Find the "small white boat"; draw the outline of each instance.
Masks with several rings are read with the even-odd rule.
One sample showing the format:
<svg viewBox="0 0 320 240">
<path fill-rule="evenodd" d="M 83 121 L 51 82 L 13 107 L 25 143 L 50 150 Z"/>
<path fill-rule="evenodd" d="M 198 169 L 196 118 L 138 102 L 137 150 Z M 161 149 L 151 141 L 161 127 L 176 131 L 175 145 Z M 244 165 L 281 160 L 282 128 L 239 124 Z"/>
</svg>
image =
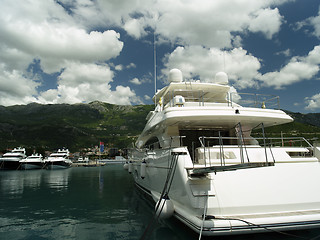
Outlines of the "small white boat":
<svg viewBox="0 0 320 240">
<path fill-rule="evenodd" d="M 25 148 L 23 148 L 17 147 L 19 148 L 15 148 L 10 152 L 5 153 L 1 159 L 0 157 L 0 169 L 3 170 L 18 170 L 20 167 L 20 161 L 25 158 L 26 158 L 26 153 Z"/>
<path fill-rule="evenodd" d="M 157 92 L 153 99 L 157 105 L 148 115 L 146 125 L 129 156 L 128 170 L 132 175 L 137 187 L 156 202 L 157 217 L 175 217 L 200 235 L 210 236 L 219 235 L 244 234 L 262 232 L 296 230 L 320 227 L 320 147 L 315 147 L 303 138 L 299 138 L 299 143 L 292 138 L 288 139 L 281 138 L 273 139 L 267 137 L 264 130 L 266 127 L 278 125 L 294 121 L 291 117 L 279 109 L 277 96 L 252 95 L 252 99 L 244 98 L 251 95 L 241 95 L 231 91 L 226 73 L 218 73 L 214 83 L 183 82 L 181 72 L 175 68 L 169 75 L 170 84 Z M 262 101 L 258 101 L 261 96 Z"/>
<path fill-rule="evenodd" d="M 70 154 L 68 149 L 64 149 L 64 148 L 62 149 L 58 149 L 58 151 L 51 154 L 50 155 L 47 159 L 43 160 L 45 161 L 45 167 L 48 169 L 63 169 L 71 167 L 72 163 L 72 162 L 69 158 L 69 156 Z"/>
<path fill-rule="evenodd" d="M 41 169 L 43 168 L 45 163 L 42 155 L 40 154 L 35 153 L 20 161 L 21 167 L 21 169 L 29 170 L 30 169 Z"/>
</svg>

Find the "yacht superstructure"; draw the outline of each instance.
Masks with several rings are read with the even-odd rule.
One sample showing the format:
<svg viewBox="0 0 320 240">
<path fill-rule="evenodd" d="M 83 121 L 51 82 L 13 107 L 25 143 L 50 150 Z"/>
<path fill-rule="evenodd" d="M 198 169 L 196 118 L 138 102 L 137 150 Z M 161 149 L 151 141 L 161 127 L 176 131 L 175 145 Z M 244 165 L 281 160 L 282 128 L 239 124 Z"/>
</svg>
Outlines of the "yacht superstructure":
<svg viewBox="0 0 320 240">
<path fill-rule="evenodd" d="M 271 229 L 284 230 L 313 228 L 320 226 L 320 192 L 318 191 L 320 182 L 320 148 L 314 147 L 305 139 L 286 139 L 282 138 L 272 139 L 267 137 L 264 130 L 267 127 L 288 123 L 294 120 L 279 108 L 279 97 L 262 95 L 251 95 L 253 102 L 248 96 L 231 91 L 226 73 L 217 73 L 214 83 L 183 82 L 181 72 L 174 68 L 169 75 L 170 84 L 156 93 L 153 100 L 157 103 L 155 109 L 148 114 L 146 126 L 136 142 L 136 147 L 129 157 L 129 170 L 133 175 L 136 185 L 156 202 L 156 212 L 165 217 L 172 215 L 197 232 L 205 236 L 253 233 L 267 231 Z"/>
</svg>

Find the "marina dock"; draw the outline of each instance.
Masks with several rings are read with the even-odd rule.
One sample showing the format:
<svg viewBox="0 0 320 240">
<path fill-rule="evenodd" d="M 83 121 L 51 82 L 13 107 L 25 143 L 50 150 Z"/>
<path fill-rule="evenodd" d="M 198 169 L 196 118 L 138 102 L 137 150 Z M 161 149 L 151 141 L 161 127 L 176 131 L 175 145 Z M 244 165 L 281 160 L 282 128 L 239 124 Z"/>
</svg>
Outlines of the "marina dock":
<svg viewBox="0 0 320 240">
<path fill-rule="evenodd" d="M 91 162 L 80 162 L 72 163 L 72 167 L 97 167 L 106 165 L 106 163 L 99 162 L 93 161 L 89 161 Z"/>
</svg>

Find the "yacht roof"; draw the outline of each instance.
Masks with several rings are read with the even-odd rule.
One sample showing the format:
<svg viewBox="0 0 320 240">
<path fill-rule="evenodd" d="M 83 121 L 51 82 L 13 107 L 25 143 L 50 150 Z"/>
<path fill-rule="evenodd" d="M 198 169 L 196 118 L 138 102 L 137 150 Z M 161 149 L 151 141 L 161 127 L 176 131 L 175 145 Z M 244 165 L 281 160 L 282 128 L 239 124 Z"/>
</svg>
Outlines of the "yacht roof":
<svg viewBox="0 0 320 240">
<path fill-rule="evenodd" d="M 193 97 L 198 98 L 202 98 L 204 102 L 211 101 L 214 99 L 219 102 L 226 102 L 226 95 L 231 87 L 227 85 L 223 85 L 212 83 L 190 82 L 173 82 L 167 86 L 158 91 L 153 98 L 153 102 L 159 101 L 161 97 L 163 100 L 163 104 L 165 104 L 169 101 L 172 96 L 180 95 L 187 98 L 190 93 L 194 93 Z"/>
</svg>

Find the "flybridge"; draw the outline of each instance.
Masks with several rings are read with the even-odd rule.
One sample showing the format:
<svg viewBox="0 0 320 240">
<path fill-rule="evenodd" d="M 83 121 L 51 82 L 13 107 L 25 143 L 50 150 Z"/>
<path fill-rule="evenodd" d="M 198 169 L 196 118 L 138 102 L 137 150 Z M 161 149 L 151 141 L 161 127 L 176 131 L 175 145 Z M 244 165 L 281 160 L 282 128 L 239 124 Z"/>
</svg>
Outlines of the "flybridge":
<svg viewBox="0 0 320 240">
<path fill-rule="evenodd" d="M 214 104 L 223 106 L 240 107 L 238 106 L 246 107 L 280 109 L 279 97 L 274 95 L 243 93 L 232 92 L 228 83 L 228 78 L 226 74 L 222 72 L 216 74 L 214 83 L 203 83 L 199 81 L 191 82 L 183 82 L 179 70 L 176 69 L 169 77 L 170 84 L 157 92 L 153 98 L 153 101 L 161 106 L 161 109 L 168 107 L 172 107 L 176 106 L 180 107 L 195 106 L 211 106 Z"/>
<path fill-rule="evenodd" d="M 182 75 L 181 71 L 177 69 L 172 69 L 169 74 L 169 80 L 170 84 L 157 92 L 152 100 L 155 102 L 159 101 L 159 103 L 165 105 L 169 102 L 176 96 L 180 96 L 186 99 L 187 102 L 195 101 L 198 102 L 203 101 L 201 102 L 215 101 L 226 102 L 226 96 L 230 88 L 227 84 L 228 84 L 228 78 L 226 74 L 221 72 L 216 74 L 215 83 L 201 83 L 200 81 L 194 82 L 183 82 Z"/>
</svg>

